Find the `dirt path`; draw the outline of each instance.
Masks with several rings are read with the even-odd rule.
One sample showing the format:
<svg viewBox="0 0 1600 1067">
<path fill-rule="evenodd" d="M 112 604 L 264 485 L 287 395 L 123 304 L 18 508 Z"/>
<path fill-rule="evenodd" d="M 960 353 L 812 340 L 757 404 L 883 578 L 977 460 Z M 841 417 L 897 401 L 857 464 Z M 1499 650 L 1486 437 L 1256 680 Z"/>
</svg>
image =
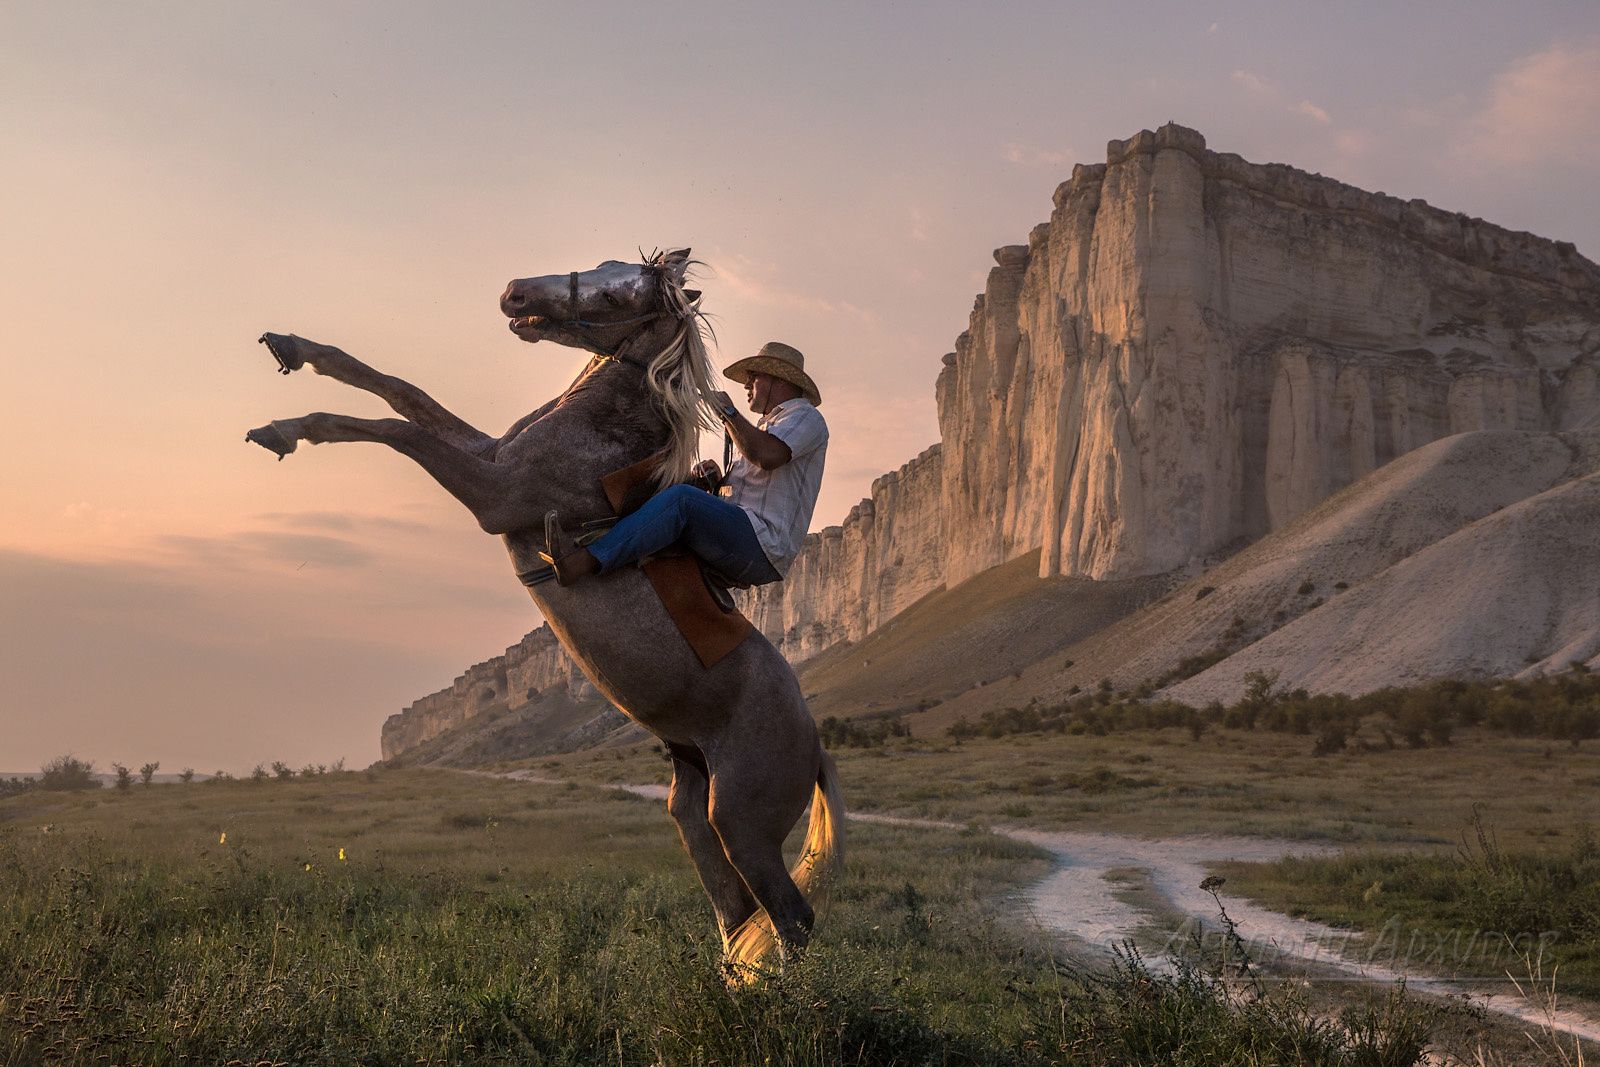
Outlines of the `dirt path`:
<svg viewBox="0 0 1600 1067">
<path fill-rule="evenodd" d="M 1147 957 L 1160 965 L 1163 932 L 1168 943 L 1196 919 L 1215 929 L 1217 905 L 1211 894 L 1199 888 L 1209 864 L 1226 860 L 1269 861 L 1288 855 L 1331 854 L 1339 850 L 1328 846 L 1262 838 L 1195 836 L 1165 839 L 1096 832 L 1054 832 L 992 827 L 994 833 L 1044 849 L 1055 858 L 1056 868 L 1027 891 L 1027 909 L 1041 928 L 1104 951 L 1130 937 L 1153 947 Z M 1462 983 L 1402 968 L 1393 968 L 1358 955 L 1360 940 L 1355 933 L 1282 914 L 1220 891 L 1220 898 L 1248 942 L 1252 958 L 1277 970 L 1294 965 L 1386 986 L 1404 978 L 1410 991 L 1441 996 L 1469 994 L 1484 1009 L 1534 1026 L 1600 1043 L 1600 1021 L 1569 1009 L 1550 1011 L 1521 997 L 1473 992 Z M 961 824 L 853 811 L 849 819 L 881 824 L 951 830 L 965 829 Z M 619 784 L 609 788 L 663 801 L 669 793 L 666 786 Z M 494 775 L 542 785 L 563 785 L 567 782 L 524 771 Z M 1157 900 L 1149 901 L 1113 875 L 1140 875 Z"/>
</svg>

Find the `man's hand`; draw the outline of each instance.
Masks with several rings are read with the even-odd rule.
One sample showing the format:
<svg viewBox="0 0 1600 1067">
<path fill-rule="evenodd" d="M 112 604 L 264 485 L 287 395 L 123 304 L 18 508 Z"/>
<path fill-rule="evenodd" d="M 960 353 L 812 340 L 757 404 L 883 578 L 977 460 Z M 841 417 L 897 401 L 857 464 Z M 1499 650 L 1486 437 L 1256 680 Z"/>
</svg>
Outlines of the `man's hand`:
<svg viewBox="0 0 1600 1067">
<path fill-rule="evenodd" d="M 728 394 L 722 391 L 712 391 L 709 395 L 712 403 L 719 415 L 725 418 L 727 412 L 731 410 L 736 411 L 734 403 Z"/>
<path fill-rule="evenodd" d="M 696 465 L 691 471 L 691 476 L 706 481 L 709 485 L 714 487 L 721 483 L 722 476 L 720 465 L 714 460 L 707 459 Z"/>
</svg>

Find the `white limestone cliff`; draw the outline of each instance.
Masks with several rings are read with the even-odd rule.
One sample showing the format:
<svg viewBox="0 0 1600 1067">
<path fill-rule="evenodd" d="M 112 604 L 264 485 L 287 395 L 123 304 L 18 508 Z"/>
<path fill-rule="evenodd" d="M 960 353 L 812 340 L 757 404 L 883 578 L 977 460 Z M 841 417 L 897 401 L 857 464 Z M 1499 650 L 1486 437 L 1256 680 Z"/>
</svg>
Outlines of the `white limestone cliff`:
<svg viewBox="0 0 1600 1067">
<path fill-rule="evenodd" d="M 1397 457 L 1451 434 L 1477 430 L 1569 430 L 1600 422 L 1600 269 L 1567 245 L 1279 165 L 1261 165 L 1209 150 L 1197 132 L 1172 125 L 1109 144 L 1105 164 L 1079 165 L 1055 193 L 1053 213 L 1020 244 L 999 248 L 983 292 L 935 381 L 941 442 L 877 482 L 844 523 L 811 536 L 784 583 L 757 590 L 744 603 L 754 623 L 797 665 L 838 642 L 859 640 L 924 595 L 1040 548 L 1040 575 L 1111 579 L 1193 571 L 1291 523 L 1330 495 Z M 385 724 L 385 753 L 468 717 L 498 677 L 492 660 Z M 551 640 L 523 658 L 525 690 L 581 681 Z"/>
<path fill-rule="evenodd" d="M 389 717 L 381 729 L 381 751 L 386 760 L 437 737 L 488 710 L 516 710 L 540 694 L 560 689 L 576 701 L 598 697 L 598 693 L 559 644 L 547 625 L 541 625 L 500 655 L 471 667 L 446 688 L 421 698 L 402 711 Z"/>
<path fill-rule="evenodd" d="M 1284 167 L 1211 152 L 1195 131 L 1169 126 L 1109 145 L 1106 165 L 1080 166 L 1055 195 L 1055 212 L 1023 245 L 1004 248 L 938 385 L 951 584 L 1042 545 L 1041 572 L 1103 578 L 1167 572 L 1277 529 L 1331 493 L 1398 455 L 1449 434 L 1478 429 L 1564 429 L 1589 424 L 1600 414 L 1595 388 L 1600 344 L 1600 270 L 1568 246 Z"/>
</svg>

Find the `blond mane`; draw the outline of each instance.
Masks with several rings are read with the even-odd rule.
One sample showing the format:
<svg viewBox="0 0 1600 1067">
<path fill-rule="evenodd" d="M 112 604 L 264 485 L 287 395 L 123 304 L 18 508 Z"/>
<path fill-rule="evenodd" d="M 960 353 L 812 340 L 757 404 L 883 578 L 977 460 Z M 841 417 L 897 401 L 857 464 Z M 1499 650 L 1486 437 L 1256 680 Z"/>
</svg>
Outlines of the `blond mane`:
<svg viewBox="0 0 1600 1067">
<path fill-rule="evenodd" d="M 661 271 L 662 293 L 667 312 L 680 324 L 673 338 L 649 362 L 646 377 L 656 403 L 670 427 L 671 436 L 665 456 L 653 477 L 657 491 L 687 479 L 699 452 L 699 432 L 719 427 L 709 395 L 714 389 L 713 370 L 705 337 L 716 338 L 699 307 L 699 293 L 692 300 L 683 287 L 691 267 L 704 265 L 687 258 L 687 249 L 646 257 L 646 265 Z"/>
</svg>

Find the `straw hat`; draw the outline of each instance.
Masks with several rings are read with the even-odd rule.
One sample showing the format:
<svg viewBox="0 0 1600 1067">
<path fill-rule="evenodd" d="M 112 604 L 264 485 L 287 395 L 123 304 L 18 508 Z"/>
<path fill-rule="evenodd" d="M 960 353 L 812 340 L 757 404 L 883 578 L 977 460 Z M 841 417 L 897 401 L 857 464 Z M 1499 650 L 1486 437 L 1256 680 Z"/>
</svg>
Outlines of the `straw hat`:
<svg viewBox="0 0 1600 1067">
<path fill-rule="evenodd" d="M 753 374 L 763 373 L 788 382 L 800 388 L 804 396 L 814 405 L 821 405 L 820 391 L 804 370 L 804 355 L 791 346 L 773 340 L 764 345 L 757 355 L 738 360 L 724 369 L 723 374 L 732 381 L 744 385 Z"/>
</svg>

